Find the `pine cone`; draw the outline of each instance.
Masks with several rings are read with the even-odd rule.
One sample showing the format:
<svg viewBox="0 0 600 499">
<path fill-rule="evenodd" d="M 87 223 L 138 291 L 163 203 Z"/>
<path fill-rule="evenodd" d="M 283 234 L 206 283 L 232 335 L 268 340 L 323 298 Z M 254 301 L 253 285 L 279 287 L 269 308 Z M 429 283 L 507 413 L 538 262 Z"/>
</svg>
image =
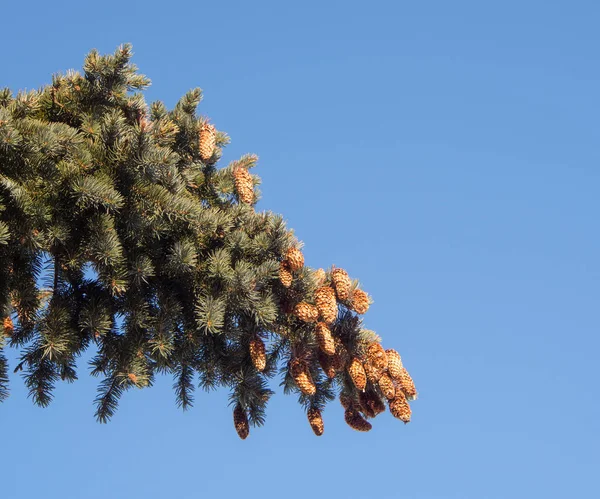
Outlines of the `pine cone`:
<svg viewBox="0 0 600 499">
<path fill-rule="evenodd" d="M 237 404 L 235 408 L 233 413 L 234 423 L 235 428 L 240 438 L 243 440 L 247 438 L 249 434 L 249 427 L 248 418 L 245 410 L 241 406 L 240 404 Z"/>
<path fill-rule="evenodd" d="M 388 371 L 391 377 L 395 380 L 399 380 L 402 375 L 402 371 L 403 367 L 400 355 L 396 350 L 392 349 L 386 350 L 386 354 L 388 361 Z"/>
<path fill-rule="evenodd" d="M 316 387 L 313 381 L 306 363 L 298 358 L 291 361 L 290 370 L 292 376 L 296 384 L 302 393 L 306 395 L 314 395 L 316 392 Z"/>
<path fill-rule="evenodd" d="M 388 366 L 388 361 L 386 353 L 381 344 L 377 342 L 372 342 L 369 346 L 367 350 L 367 361 L 375 368 L 381 370 L 385 370 Z"/>
<path fill-rule="evenodd" d="M 370 305 L 370 301 L 367 293 L 360 289 L 355 289 L 352 294 L 352 301 L 351 306 L 353 310 L 360 314 L 365 314 L 368 310 Z"/>
<path fill-rule="evenodd" d="M 334 289 L 328 286 L 319 287 L 315 292 L 315 303 L 324 322 L 328 324 L 334 322 L 337 317 L 338 310 L 335 292 Z"/>
<path fill-rule="evenodd" d="M 326 279 L 326 274 L 325 272 L 321 267 L 314 272 L 314 281 L 317 287 L 322 286 L 324 283 Z"/>
<path fill-rule="evenodd" d="M 318 322 L 315 328 L 315 334 L 318 344 L 320 348 L 325 354 L 330 355 L 334 355 L 336 351 L 334 341 L 330 331 L 327 325 L 323 322 Z"/>
<path fill-rule="evenodd" d="M 406 369 L 402 367 L 401 374 L 397 380 L 399 387 L 406 396 L 408 400 L 415 400 L 417 397 L 417 393 L 415 385 L 410 375 Z"/>
<path fill-rule="evenodd" d="M 214 126 L 205 122 L 200 129 L 199 138 L 199 144 L 200 156 L 202 161 L 206 161 L 210 159 L 213 155 L 216 143 L 216 130 Z"/>
<path fill-rule="evenodd" d="M 386 398 L 390 400 L 395 397 L 396 390 L 393 381 L 387 374 L 383 374 L 380 378 L 378 382 L 380 388 L 383 394 Z"/>
<path fill-rule="evenodd" d="M 329 356 L 320 350 L 317 353 L 318 360 L 321 368 L 327 376 L 328 378 L 333 379 L 336 375 L 337 372 L 335 368 L 333 356 Z"/>
<path fill-rule="evenodd" d="M 4 318 L 3 323 L 4 334 L 6 337 L 10 337 L 13 335 L 14 331 L 14 324 L 10 316 L 8 316 Z"/>
<path fill-rule="evenodd" d="M 249 348 L 250 354 L 254 367 L 259 371 L 263 371 L 266 366 L 266 350 L 265 345 L 261 338 L 255 335 L 250 341 Z"/>
<path fill-rule="evenodd" d="M 254 201 L 254 186 L 252 178 L 250 174 L 247 169 L 240 167 L 235 170 L 233 174 L 235 183 L 235 189 L 241 202 L 248 204 L 252 204 Z"/>
<path fill-rule="evenodd" d="M 345 420 L 348 425 L 355 430 L 364 432 L 368 431 L 372 429 L 372 425 L 361 416 L 358 412 L 350 408 L 345 410 Z"/>
<path fill-rule="evenodd" d="M 351 281 L 346 271 L 340 268 L 335 268 L 331 273 L 333 283 L 337 296 L 339 300 L 346 300 L 349 298 L 351 287 Z"/>
<path fill-rule="evenodd" d="M 368 381 L 374 384 L 378 382 L 384 371 L 380 369 L 375 368 L 371 363 L 367 362 L 364 365 L 364 367 L 367 378 Z"/>
<path fill-rule="evenodd" d="M 313 408 L 308 410 L 307 415 L 310 425 L 312 429 L 316 436 L 321 436 L 324 431 L 324 425 L 320 409 Z"/>
<path fill-rule="evenodd" d="M 385 411 L 385 406 L 377 394 L 371 390 L 367 390 L 369 391 L 359 393 L 359 399 L 362 410 L 363 408 L 363 413 L 369 417 L 374 417 L 381 413 Z"/>
<path fill-rule="evenodd" d="M 295 247 L 290 247 L 286 253 L 286 259 L 289 263 L 291 271 L 297 271 L 301 269 L 304 265 L 304 257 L 302 253 L 299 249 Z"/>
<path fill-rule="evenodd" d="M 310 323 L 318 321 L 318 310 L 315 306 L 305 302 L 301 302 L 296 305 L 294 311 L 296 316 L 301 320 Z"/>
<path fill-rule="evenodd" d="M 363 391 L 365 389 L 367 381 L 365 370 L 362 363 L 357 358 L 353 358 L 348 366 L 347 370 L 354 384 L 359 391 Z"/>
<path fill-rule="evenodd" d="M 411 416 L 411 410 L 407 400 L 403 393 L 399 390 L 395 398 L 389 402 L 390 411 L 394 417 L 399 419 L 405 423 L 410 422 Z"/>
<path fill-rule="evenodd" d="M 279 278 L 282 284 L 285 288 L 289 288 L 291 285 L 293 280 L 293 276 L 290 269 L 289 263 L 285 260 L 280 263 L 279 274 Z"/>
</svg>

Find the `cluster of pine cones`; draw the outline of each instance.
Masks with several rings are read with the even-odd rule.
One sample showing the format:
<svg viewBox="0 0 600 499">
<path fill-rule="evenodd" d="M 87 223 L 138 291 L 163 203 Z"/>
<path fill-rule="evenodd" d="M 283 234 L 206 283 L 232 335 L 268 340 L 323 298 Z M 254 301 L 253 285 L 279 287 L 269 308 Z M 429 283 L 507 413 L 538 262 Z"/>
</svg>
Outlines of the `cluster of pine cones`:
<svg viewBox="0 0 600 499">
<path fill-rule="evenodd" d="M 315 271 L 314 276 L 317 285 L 312 302 L 304 301 L 297 304 L 291 312 L 300 320 L 312 325 L 317 349 L 316 354 L 323 371 L 331 380 L 341 373 L 348 375 L 354 390 L 343 389 L 339 398 L 345 410 L 345 420 L 350 427 L 358 431 L 368 431 L 373 427 L 366 418 L 372 418 L 385 411 L 385 399 L 392 415 L 405 423 L 410 422 L 411 410 L 408 401 L 416 399 L 417 393 L 413 380 L 405 368 L 397 351 L 392 349 L 385 350 L 378 341 L 371 342 L 360 357 L 351 356 L 340 340 L 332 334 L 331 327 L 338 317 L 339 304 L 360 314 L 366 313 L 371 302 L 366 292 L 354 286 L 346 271 L 335 267 L 328 275 L 322 268 Z M 297 387 L 304 395 L 311 396 L 316 394 L 316 386 L 312 378 L 307 361 L 301 358 L 292 358 L 289 364 L 289 371 Z M 279 280 L 286 289 L 291 286 L 296 272 L 304 268 L 304 256 L 299 249 L 291 247 L 280 264 Z M 252 361 L 257 370 L 262 371 L 266 365 L 266 348 L 261 338 L 254 336 L 249 345 Z M 244 440 L 249 434 L 248 420 L 244 410 L 238 405 L 234 411 L 234 424 L 239 436 Z M 307 413 L 309 424 L 317 437 L 323 434 L 324 426 L 321 410 L 311 407 Z"/>
</svg>

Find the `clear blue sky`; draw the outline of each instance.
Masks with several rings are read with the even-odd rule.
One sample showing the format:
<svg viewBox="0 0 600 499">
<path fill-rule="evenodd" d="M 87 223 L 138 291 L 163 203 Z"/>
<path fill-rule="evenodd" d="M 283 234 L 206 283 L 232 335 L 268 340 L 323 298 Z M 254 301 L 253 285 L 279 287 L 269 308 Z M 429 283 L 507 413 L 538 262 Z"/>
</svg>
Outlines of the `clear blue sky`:
<svg viewBox="0 0 600 499">
<path fill-rule="evenodd" d="M 365 322 L 383 336 L 385 346 L 399 349 L 421 392 L 407 427 L 385 414 L 378 417 L 370 434 L 358 434 L 345 425 L 339 403 L 325 410 L 325 436 L 314 438 L 296 399 L 278 392 L 271 402 L 267 424 L 242 442 L 235 433 L 225 391 L 198 395 L 195 408 L 183 414 L 175 406 L 170 379 L 163 378 L 154 389 L 127 392 L 111 424 L 99 426 L 92 417 L 96 382 L 83 372 L 76 385 L 60 385 L 48 410 L 32 406 L 19 378 L 13 375 L 11 396 L 0 408 L 1 498 L 89 499 L 234 497 L 265 498 L 524 498 L 593 498 L 598 497 L 600 422 L 598 359 L 600 344 L 600 151 L 600 71 L 598 63 L 600 6 L 597 1 L 447 1 L 321 2 L 169 1 L 35 2 L 4 3 L 0 11 L 0 86 L 35 88 L 49 81 L 52 72 L 80 67 L 89 48 L 111 53 L 120 42 L 133 42 L 136 63 L 153 81 L 147 100 L 163 99 L 170 106 L 190 87 L 202 86 L 206 97 L 199 110 L 233 138 L 224 160 L 252 151 L 262 157 L 257 172 L 263 179 L 261 208 L 283 213 L 304 243 L 309 266 L 345 266 L 376 299 Z"/>
</svg>

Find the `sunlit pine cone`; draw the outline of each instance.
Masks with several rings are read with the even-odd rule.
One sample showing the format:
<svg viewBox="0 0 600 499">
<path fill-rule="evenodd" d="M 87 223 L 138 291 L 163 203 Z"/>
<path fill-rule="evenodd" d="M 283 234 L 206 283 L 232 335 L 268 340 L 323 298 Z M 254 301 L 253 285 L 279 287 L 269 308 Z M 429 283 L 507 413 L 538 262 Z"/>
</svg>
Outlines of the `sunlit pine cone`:
<svg viewBox="0 0 600 499">
<path fill-rule="evenodd" d="M 362 363 L 357 358 L 353 358 L 348 366 L 347 371 L 351 378 L 354 384 L 359 391 L 363 391 L 366 387 L 367 379 L 365 371 Z"/>
<path fill-rule="evenodd" d="M 367 293 L 360 289 L 355 289 L 352 294 L 351 304 L 351 308 L 359 314 L 364 314 L 368 311 L 370 304 L 369 295 L 368 297 Z"/>
<path fill-rule="evenodd" d="M 378 382 L 384 371 L 380 369 L 375 368 L 370 362 L 365 362 L 363 366 L 364 367 L 367 378 L 368 381 L 374 384 Z"/>
<path fill-rule="evenodd" d="M 322 417 L 321 410 L 314 408 L 308 409 L 307 415 L 310 425 L 315 435 L 319 436 L 323 435 L 324 429 L 324 423 Z"/>
<path fill-rule="evenodd" d="M 319 315 L 318 310 L 315 306 L 310 304 L 306 302 L 301 302 L 296 305 L 294 311 L 296 316 L 301 320 L 308 323 L 312 323 L 317 321 Z"/>
<path fill-rule="evenodd" d="M 241 167 L 236 169 L 233 173 L 234 177 L 235 189 L 238 195 L 239 200 L 243 203 L 248 204 L 252 204 L 254 201 L 254 186 L 252 178 L 250 174 L 247 169 Z"/>
<path fill-rule="evenodd" d="M 392 349 L 387 349 L 386 354 L 388 362 L 388 371 L 391 377 L 395 380 L 399 380 L 402 375 L 402 371 L 403 367 L 400 355 L 396 350 Z"/>
<path fill-rule="evenodd" d="M 287 250 L 285 259 L 289 262 L 290 268 L 293 271 L 297 271 L 303 268 L 304 264 L 304 257 L 302 253 L 297 247 L 291 247 Z"/>
<path fill-rule="evenodd" d="M 200 156 L 202 161 L 206 161 L 210 159 L 213 155 L 216 143 L 216 130 L 214 126 L 205 122 L 200 129 L 199 136 L 199 144 Z"/>
<path fill-rule="evenodd" d="M 407 400 L 415 400 L 417 397 L 417 391 L 414 383 L 410 375 L 406 369 L 402 368 L 401 375 L 398 377 L 397 382 L 399 387 L 406 396 Z"/>
<path fill-rule="evenodd" d="M 254 367 L 259 371 L 263 371 L 266 366 L 266 350 L 265 345 L 263 341 L 260 337 L 256 336 L 250 340 L 249 347 L 250 354 Z"/>
<path fill-rule="evenodd" d="M 390 400 L 395 397 L 396 391 L 393 380 L 386 374 L 383 374 L 380 378 L 378 382 L 379 388 L 380 386 L 381 391 L 386 398 Z"/>
<path fill-rule="evenodd" d="M 351 281 L 348 274 L 345 270 L 340 268 L 335 268 L 331 273 L 332 279 L 337 296 L 339 300 L 346 300 L 349 298 L 351 287 Z"/>
<path fill-rule="evenodd" d="M 367 351 L 367 361 L 374 367 L 379 370 L 383 370 L 387 369 L 388 365 L 388 359 L 386 353 L 381 344 L 377 342 L 373 342 L 368 346 Z"/>
<path fill-rule="evenodd" d="M 290 364 L 290 372 L 296 384 L 302 393 L 306 395 L 314 395 L 316 392 L 316 387 L 313 381 L 306 363 L 299 359 L 293 359 Z"/>
<path fill-rule="evenodd" d="M 315 336 L 320 349 L 327 355 L 334 355 L 336 350 L 334 340 L 330 331 L 326 323 L 322 322 L 318 322 L 315 328 Z"/>
<path fill-rule="evenodd" d="M 411 410 L 407 400 L 404 394 L 398 389 L 396 396 L 393 400 L 389 401 L 389 405 L 390 411 L 395 418 L 399 419 L 405 423 L 410 422 L 411 416 Z"/>
<path fill-rule="evenodd" d="M 336 320 L 338 311 L 335 290 L 328 286 L 322 286 L 316 290 L 314 295 L 315 299 L 315 304 L 321 317 L 325 323 L 330 324 Z"/>
<path fill-rule="evenodd" d="M 285 260 L 280 263 L 279 272 L 279 279 L 282 284 L 285 288 L 289 288 L 291 285 L 293 280 L 293 276 L 290 269 L 289 263 Z"/>
</svg>

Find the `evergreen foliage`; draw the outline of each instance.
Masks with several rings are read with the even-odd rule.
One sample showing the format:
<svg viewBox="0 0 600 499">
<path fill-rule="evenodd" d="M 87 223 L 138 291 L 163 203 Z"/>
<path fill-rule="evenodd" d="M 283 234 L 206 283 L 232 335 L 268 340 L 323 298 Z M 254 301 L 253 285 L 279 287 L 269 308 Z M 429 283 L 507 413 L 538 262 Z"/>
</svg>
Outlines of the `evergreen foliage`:
<svg viewBox="0 0 600 499">
<path fill-rule="evenodd" d="M 228 387 L 237 430 L 244 439 L 249 425 L 262 426 L 271 390 L 267 381 L 279 373 L 285 393 L 296 393 L 317 435 L 323 432 L 321 412 L 339 391 L 345 399 L 351 426 L 365 429 L 358 412 L 369 418 L 375 414 L 364 401 L 378 407 L 384 399 L 376 377 L 370 376 L 364 394 L 357 388 L 355 373 L 363 363 L 370 374 L 368 348 L 380 338 L 363 327 L 356 311 L 364 313 L 371 301 L 341 269 L 314 270 L 304 266 L 298 240 L 279 215 L 256 211 L 258 177 L 248 172 L 257 165 L 257 156 L 247 155 L 222 168 L 216 167 L 228 137 L 195 113 L 202 96 L 199 89 L 188 91 L 171 111 L 161 101 L 147 105 L 141 92 L 151 83 L 131 62 L 131 48 L 126 44 L 105 57 L 92 50 L 86 58 L 82 71 L 53 76 L 51 84 L 36 91 L 13 93 L 7 89 L 0 90 L 0 311 L 5 331 L 0 336 L 0 400 L 8 396 L 8 365 L 1 348 L 11 346 L 20 349 L 20 360 L 14 372 L 21 372 L 33 402 L 42 406 L 49 405 L 56 382 L 77 380 L 77 358 L 92 347 L 91 375 L 101 377 L 95 402 L 97 419 L 104 423 L 112 417 L 125 390 L 152 386 L 157 374 L 171 374 L 177 404 L 185 410 L 193 405 L 195 388 Z M 294 312 L 302 302 L 314 314 L 327 312 L 319 325 Z M 317 338 L 317 327 L 332 332 L 325 343 Z M 317 304 L 314 292 L 319 288 L 323 298 Z M 394 388 L 386 375 L 386 392 Z M 300 390 L 298 378 L 309 388 Z"/>
</svg>

